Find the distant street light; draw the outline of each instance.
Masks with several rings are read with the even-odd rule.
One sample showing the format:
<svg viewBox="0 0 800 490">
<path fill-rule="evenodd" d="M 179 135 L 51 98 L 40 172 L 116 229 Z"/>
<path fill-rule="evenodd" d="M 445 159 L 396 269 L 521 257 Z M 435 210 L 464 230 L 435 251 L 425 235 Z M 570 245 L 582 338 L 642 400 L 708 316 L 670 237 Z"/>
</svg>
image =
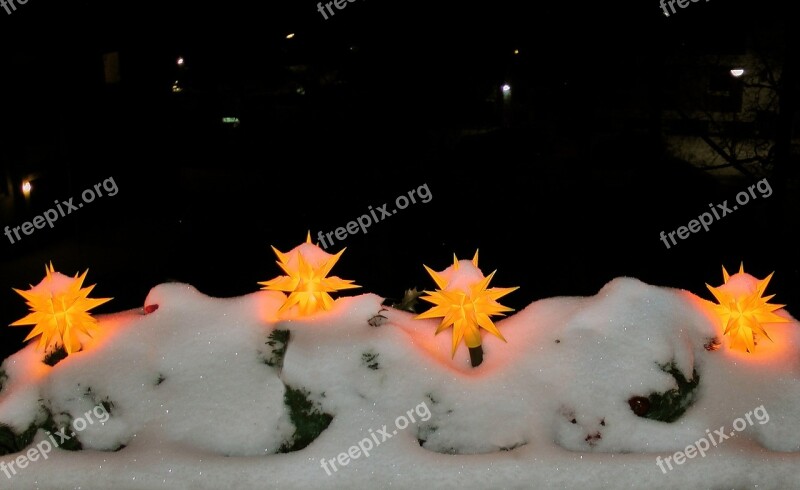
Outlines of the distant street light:
<svg viewBox="0 0 800 490">
<path fill-rule="evenodd" d="M 26 180 L 22 182 L 22 191 L 25 198 L 29 198 L 32 189 L 32 185 L 30 181 Z"/>
<path fill-rule="evenodd" d="M 511 125 L 512 109 L 511 105 L 512 95 L 512 88 L 509 83 L 505 83 L 501 86 L 502 98 L 502 111 L 503 127 L 510 127 Z"/>
<path fill-rule="evenodd" d="M 286 36 L 286 39 L 290 40 L 294 38 L 295 37 L 295 33 L 291 33 Z"/>
<path fill-rule="evenodd" d="M 736 69 L 731 69 L 730 72 L 733 77 L 738 78 L 742 76 L 745 72 L 745 70 L 741 68 L 734 68 Z"/>
<path fill-rule="evenodd" d="M 185 62 L 185 61 L 183 57 L 179 57 L 176 62 L 178 66 L 183 66 Z"/>
</svg>

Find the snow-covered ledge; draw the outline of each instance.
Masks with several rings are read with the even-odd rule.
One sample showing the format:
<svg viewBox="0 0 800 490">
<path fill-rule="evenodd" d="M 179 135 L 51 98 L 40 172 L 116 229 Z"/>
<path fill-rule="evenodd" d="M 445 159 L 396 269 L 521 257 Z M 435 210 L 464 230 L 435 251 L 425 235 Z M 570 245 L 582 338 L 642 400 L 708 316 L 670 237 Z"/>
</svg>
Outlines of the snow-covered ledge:
<svg viewBox="0 0 800 490">
<path fill-rule="evenodd" d="M 618 277 L 593 296 L 543 299 L 496 323 L 508 343 L 493 336 L 484 336 L 485 362 L 473 369 L 466 349 L 459 349 L 453 358 L 450 335 L 434 336 L 437 320 L 415 320 L 411 313 L 381 306 L 382 298 L 372 294 L 337 299 L 333 308 L 303 319 L 278 321 L 276 312 L 287 296 L 280 292 L 262 291 L 237 298 L 209 298 L 184 283 L 155 286 L 144 304 L 159 307 L 147 315 L 138 309 L 99 317 L 99 334 L 79 351 L 50 368 L 30 344 L 1 365 L 7 376 L 0 397 L 0 421 L 19 434 L 38 421 L 43 406 L 75 432 L 83 451 L 43 450 L 52 438 L 41 429 L 25 451 L 0 457 L 2 489 L 41 489 L 398 488 L 738 488 L 783 489 L 800 487 L 800 330 L 796 321 L 771 325 L 767 340 L 752 354 L 704 347 L 721 333 L 699 297 L 685 291 L 651 286 L 634 279 Z M 669 424 L 635 415 L 628 400 L 675 388 L 676 380 L 659 366 L 673 364 L 689 380 L 695 371 L 701 376 L 694 402 L 678 420 Z M 284 400 L 287 387 L 306 393 L 319 411 L 333 417 L 326 429 L 303 450 L 281 453 L 296 429 Z M 283 362 L 276 365 L 269 334 L 277 330 L 291 332 Z M 688 448 L 711 436 L 713 443 L 703 456 Z M 108 407 L 107 418 L 95 409 Z"/>
</svg>

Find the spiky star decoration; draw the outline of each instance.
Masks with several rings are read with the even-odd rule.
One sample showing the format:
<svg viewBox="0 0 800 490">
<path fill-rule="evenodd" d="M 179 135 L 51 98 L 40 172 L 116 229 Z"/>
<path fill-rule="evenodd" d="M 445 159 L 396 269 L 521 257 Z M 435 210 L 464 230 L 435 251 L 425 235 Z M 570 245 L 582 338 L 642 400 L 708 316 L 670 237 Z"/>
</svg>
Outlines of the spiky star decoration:
<svg viewBox="0 0 800 490">
<path fill-rule="evenodd" d="M 289 292 L 289 296 L 277 313 L 283 313 L 297 305 L 299 314 L 303 316 L 310 315 L 321 309 L 330 311 L 334 302 L 329 293 L 335 291 L 360 287 L 349 280 L 345 280 L 338 277 L 326 277 L 346 249 L 343 249 L 335 255 L 328 254 L 316 245 L 312 244 L 309 232 L 305 242 L 285 254 L 272 247 L 278 258 L 277 264 L 288 275 L 277 277 L 271 280 L 259 283 L 266 290 Z"/>
<path fill-rule="evenodd" d="M 422 299 L 436 305 L 429 310 L 417 316 L 417 320 L 443 317 L 435 335 L 453 326 L 452 351 L 453 358 L 462 338 L 469 349 L 471 363 L 474 368 L 482 362 L 483 355 L 480 328 L 485 329 L 502 340 L 506 341 L 489 316 L 502 315 L 513 310 L 498 303 L 498 299 L 518 289 L 518 287 L 506 288 L 487 288 L 496 271 L 485 277 L 478 267 L 478 251 L 472 261 L 459 261 L 455 255 L 453 265 L 441 272 L 433 271 L 429 266 L 424 266 L 439 288 L 435 292 L 426 291 Z"/>
<path fill-rule="evenodd" d="M 756 344 L 756 333 L 772 340 L 763 327 L 764 323 L 788 322 L 789 320 L 772 313 L 786 305 L 768 304 L 774 295 L 762 297 L 774 273 L 769 274 L 765 279 L 759 280 L 744 272 L 742 263 L 738 272 L 731 277 L 723 266 L 723 274 L 724 284 L 718 287 L 705 284 L 720 304 L 714 306 L 722 321 L 725 335 L 730 335 L 731 341 L 730 347 L 752 353 Z"/>
<path fill-rule="evenodd" d="M 97 321 L 88 311 L 111 300 L 113 298 L 87 298 L 95 286 L 81 287 L 89 269 L 82 274 L 71 278 L 55 271 L 51 262 L 46 268 L 46 276 L 39 284 L 26 291 L 13 289 L 25 299 L 32 312 L 25 317 L 11 324 L 13 326 L 36 325 L 24 340 L 27 341 L 40 335 L 38 349 L 58 348 L 62 346 L 68 355 L 81 349 L 79 334 L 85 334 L 91 337 L 96 328 Z"/>
</svg>

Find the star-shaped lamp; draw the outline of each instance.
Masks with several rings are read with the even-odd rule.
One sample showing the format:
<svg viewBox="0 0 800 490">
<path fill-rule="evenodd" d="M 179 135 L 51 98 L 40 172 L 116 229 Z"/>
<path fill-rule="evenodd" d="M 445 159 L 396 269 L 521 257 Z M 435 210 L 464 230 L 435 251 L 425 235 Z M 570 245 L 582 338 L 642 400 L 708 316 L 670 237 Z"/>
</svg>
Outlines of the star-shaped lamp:
<svg viewBox="0 0 800 490">
<path fill-rule="evenodd" d="M 46 268 L 46 276 L 39 284 L 26 291 L 13 289 L 27 300 L 27 304 L 31 309 L 31 314 L 11 324 L 13 326 L 36 325 L 24 340 L 27 341 L 40 335 L 38 348 L 43 349 L 63 347 L 68 355 L 81 349 L 79 334 L 85 334 L 91 336 L 96 327 L 97 322 L 88 311 L 109 301 L 112 298 L 88 298 L 95 285 L 84 288 L 82 286 L 88 270 L 81 275 L 71 278 L 55 271 L 51 262 Z"/>
<path fill-rule="evenodd" d="M 310 315 L 320 310 L 330 310 L 335 302 L 329 293 L 346 289 L 359 288 L 350 280 L 345 280 L 338 277 L 326 277 L 343 253 L 344 249 L 334 255 L 328 254 L 316 245 L 311 243 L 310 232 L 306 241 L 288 252 L 283 253 L 272 247 L 278 258 L 277 264 L 288 275 L 277 277 L 271 280 L 259 283 L 266 290 L 282 291 L 289 293 L 288 298 L 277 312 L 282 313 L 297 305 L 300 316 Z"/>
<path fill-rule="evenodd" d="M 519 288 L 487 288 L 496 271 L 492 272 L 489 276 L 484 276 L 478 266 L 478 251 L 472 261 L 459 261 L 454 254 L 454 264 L 441 272 L 437 272 L 428 267 L 424 266 L 436 283 L 439 289 L 433 292 L 425 291 L 427 295 L 420 298 L 436 305 L 429 310 L 417 316 L 417 319 L 443 318 L 435 333 L 438 334 L 448 328 L 453 327 L 452 346 L 453 357 L 459 344 L 463 340 L 470 352 L 471 364 L 475 367 L 481 363 L 483 358 L 481 328 L 506 341 L 490 317 L 514 310 L 499 304 L 497 300 Z"/>
<path fill-rule="evenodd" d="M 756 334 L 761 335 L 771 340 L 764 327 L 765 323 L 786 322 L 790 321 L 778 315 L 773 312 L 786 306 L 767 303 L 774 295 L 763 297 L 765 290 L 774 273 L 769 274 L 765 279 L 759 280 L 744 272 L 742 263 L 738 272 L 731 277 L 723 266 L 723 273 L 724 285 L 715 287 L 705 284 L 719 303 L 713 307 L 721 319 L 725 335 L 729 335 L 731 339 L 730 347 L 748 352 L 753 352 L 756 344 Z"/>
</svg>

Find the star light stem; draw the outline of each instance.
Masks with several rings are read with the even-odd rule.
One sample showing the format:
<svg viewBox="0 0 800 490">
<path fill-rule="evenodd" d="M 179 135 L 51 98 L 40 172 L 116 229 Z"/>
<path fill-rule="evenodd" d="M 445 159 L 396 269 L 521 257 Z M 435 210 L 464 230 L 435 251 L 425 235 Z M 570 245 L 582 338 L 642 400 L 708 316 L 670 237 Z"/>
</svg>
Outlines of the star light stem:
<svg viewBox="0 0 800 490">
<path fill-rule="evenodd" d="M 485 330 L 505 342 L 504 338 L 490 317 L 501 316 L 513 310 L 496 301 L 519 288 L 489 288 L 488 286 L 496 271 L 485 277 L 478 266 L 478 251 L 471 261 L 460 261 L 453 255 L 453 265 L 441 272 L 437 272 L 428 267 L 424 266 L 439 288 L 433 291 L 425 291 L 426 296 L 420 298 L 433 304 L 433 308 L 414 317 L 420 319 L 442 318 L 434 334 L 438 334 L 447 329 L 452 329 L 451 356 L 454 357 L 459 344 L 463 342 L 469 350 L 471 367 L 478 367 L 483 361 L 482 339 L 481 330 Z"/>
<path fill-rule="evenodd" d="M 479 366 L 483 361 L 483 350 L 481 344 L 476 347 L 469 347 L 468 350 L 469 350 L 471 366 L 474 368 Z"/>
</svg>

